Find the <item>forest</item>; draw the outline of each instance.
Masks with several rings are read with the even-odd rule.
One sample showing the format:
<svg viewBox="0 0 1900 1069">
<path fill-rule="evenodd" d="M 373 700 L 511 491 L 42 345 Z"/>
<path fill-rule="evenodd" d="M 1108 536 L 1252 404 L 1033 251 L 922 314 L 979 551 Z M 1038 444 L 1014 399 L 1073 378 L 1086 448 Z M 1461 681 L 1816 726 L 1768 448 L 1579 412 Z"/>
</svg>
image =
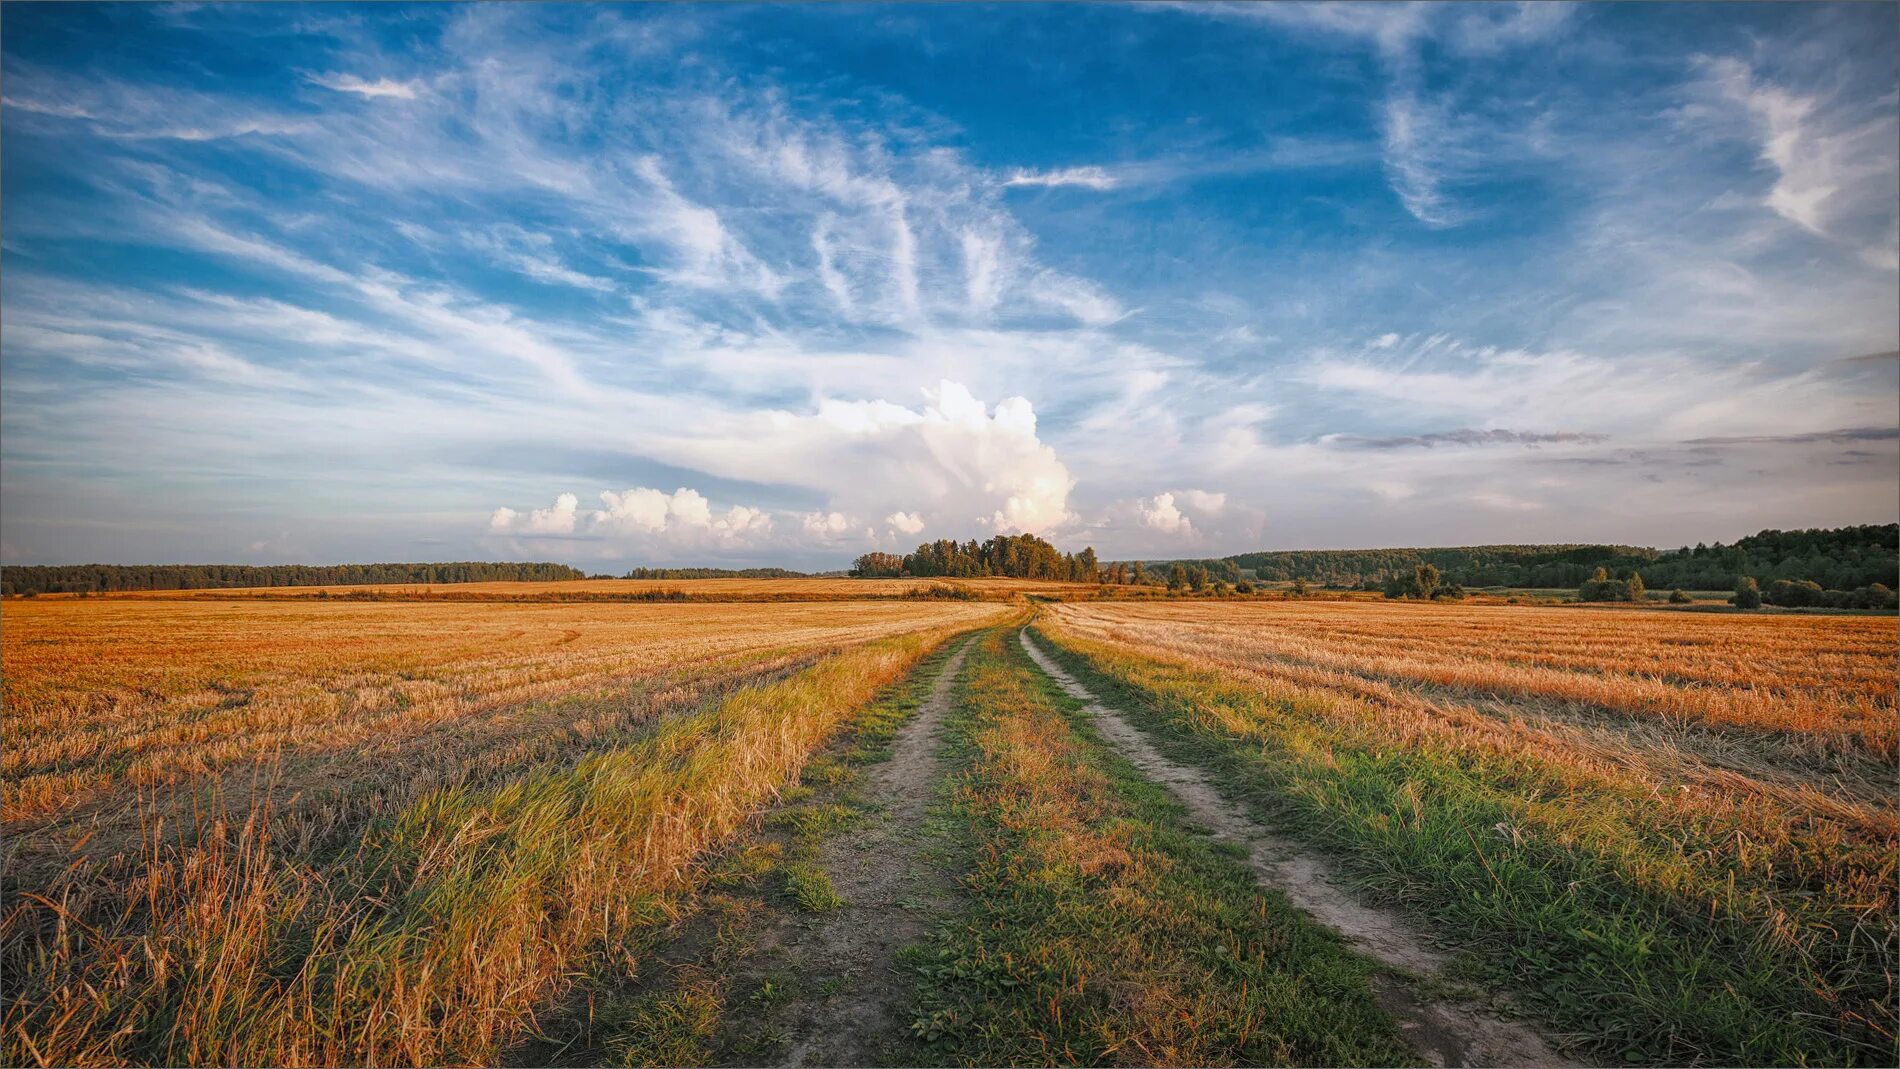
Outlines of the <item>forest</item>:
<svg viewBox="0 0 1900 1069">
<path fill-rule="evenodd" d="M 579 580 L 586 577 L 582 571 L 559 563 L 452 562 L 319 565 L 124 565 L 8 566 L 0 574 L 0 594 L 25 595 L 44 593 L 94 593 L 124 591 L 339 585 Z"/>
<path fill-rule="evenodd" d="M 1649 587 L 1732 591 L 1742 576 L 1752 576 L 1765 585 L 1777 580 L 1810 582 L 1827 589 L 1850 590 L 1880 583 L 1892 588 L 1900 578 L 1900 524 L 1783 531 L 1769 529 L 1726 545 L 1719 542 L 1669 550 L 1613 545 L 1508 545 L 1407 549 L 1287 551 L 1244 553 L 1225 560 L 1265 581 L 1303 580 L 1335 587 L 1376 587 L 1425 563 L 1436 567 L 1447 581 L 1470 587 L 1578 587 L 1604 568 L 1611 578 L 1625 579 L 1637 571 Z"/>
<path fill-rule="evenodd" d="M 731 578 L 762 579 L 805 578 L 807 573 L 774 567 L 743 568 L 689 567 L 666 568 L 662 567 L 636 567 L 626 572 L 622 578 L 637 580 L 673 580 Z"/>
</svg>

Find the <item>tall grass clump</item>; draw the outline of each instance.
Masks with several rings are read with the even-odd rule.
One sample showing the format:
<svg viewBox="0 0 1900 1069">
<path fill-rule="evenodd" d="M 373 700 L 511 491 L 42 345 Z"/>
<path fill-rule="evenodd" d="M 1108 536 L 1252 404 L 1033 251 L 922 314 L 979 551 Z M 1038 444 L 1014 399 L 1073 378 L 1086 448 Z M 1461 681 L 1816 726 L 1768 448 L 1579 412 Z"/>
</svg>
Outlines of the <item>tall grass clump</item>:
<svg viewBox="0 0 1900 1069">
<path fill-rule="evenodd" d="M 711 706 L 663 723 L 645 740 L 566 764 L 547 764 L 497 786 L 445 786 L 370 827 L 355 848 L 331 858 L 311 858 L 273 840 L 270 808 L 226 812 L 209 805 L 184 836 L 153 822 L 134 857 L 76 864 L 56 881 L 11 892 L 0 935 L 6 1001 L 3 1055 L 10 1064 L 437 1064 L 488 1061 L 590 954 L 603 952 L 654 919 L 661 895 L 692 877 L 694 861 L 782 788 L 849 713 L 902 675 L 946 635 L 938 630 L 887 638 L 846 650 L 783 680 L 740 690 Z"/>
</svg>

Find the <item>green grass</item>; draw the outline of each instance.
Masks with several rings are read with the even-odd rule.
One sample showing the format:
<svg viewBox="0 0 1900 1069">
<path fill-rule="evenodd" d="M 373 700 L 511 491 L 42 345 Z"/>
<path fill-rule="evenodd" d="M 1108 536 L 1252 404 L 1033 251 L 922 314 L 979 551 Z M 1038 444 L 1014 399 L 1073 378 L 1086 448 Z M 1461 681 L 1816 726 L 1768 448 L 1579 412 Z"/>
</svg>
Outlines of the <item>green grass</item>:
<svg viewBox="0 0 1900 1069">
<path fill-rule="evenodd" d="M 1044 634 L 1057 659 L 1097 694 L 1128 712 L 1172 758 L 1207 768 L 1273 826 L 1320 847 L 1359 877 L 1374 898 L 1405 904 L 1462 947 L 1465 974 L 1521 997 L 1561 1031 L 1585 1036 L 1609 1059 L 1628 1063 L 1805 1064 L 1894 1064 L 1891 918 L 1869 916 L 1863 903 L 1893 878 L 1892 850 L 1807 828 L 1769 844 L 1718 815 L 1683 816 L 1667 800 L 1631 792 L 1555 764 L 1482 752 L 1395 745 L 1372 724 L 1330 716 L 1317 697 L 1132 654 L 1110 645 Z M 1737 857 L 1741 842 L 1776 859 L 1767 866 Z"/>
<path fill-rule="evenodd" d="M 1073 708 L 1001 633 L 991 633 L 974 650 L 948 740 L 960 770 L 952 809 L 970 865 L 968 908 L 930 943 L 905 955 L 920 973 L 911 1057 L 919 1064 L 1412 1064 L 1418 1061 L 1372 998 L 1367 965 L 1275 894 L 1263 892 L 1233 854 L 1184 826 L 1180 807 L 1102 744 Z"/>
<path fill-rule="evenodd" d="M 807 912 L 825 912 L 840 908 L 844 903 L 835 888 L 826 870 L 814 862 L 798 861 L 786 866 L 784 872 L 786 891 L 799 908 Z"/>
</svg>

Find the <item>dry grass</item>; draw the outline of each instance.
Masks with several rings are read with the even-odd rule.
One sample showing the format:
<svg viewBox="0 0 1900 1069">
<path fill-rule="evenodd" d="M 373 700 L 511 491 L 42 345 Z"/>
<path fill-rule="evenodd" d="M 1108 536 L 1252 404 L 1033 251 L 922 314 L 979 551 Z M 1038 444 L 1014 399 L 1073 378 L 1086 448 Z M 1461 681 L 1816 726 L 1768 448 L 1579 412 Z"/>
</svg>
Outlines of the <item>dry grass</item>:
<svg viewBox="0 0 1900 1069">
<path fill-rule="evenodd" d="M 5 637 L 9 789 L 28 783 L 10 827 L 4 924 L 5 1059 L 9 1064 L 430 1063 L 484 1060 L 577 965 L 647 919 L 659 895 L 689 875 L 691 862 L 787 781 L 840 720 L 951 633 L 997 617 L 999 606 L 953 602 L 759 606 L 699 605 L 608 606 L 177 602 L 128 599 L 9 604 Z"/>
<path fill-rule="evenodd" d="M 91 599 L 168 600 L 299 599 L 332 598 L 471 601 L 476 600 L 615 600 L 674 594 L 697 601 L 817 601 L 916 597 L 940 590 L 968 591 L 977 597 L 1000 600 L 1023 594 L 1074 595 L 1095 592 L 1095 585 L 1002 577 L 871 579 L 835 577 L 795 577 L 764 579 L 736 578 L 702 579 L 595 579 L 543 582 L 506 582 L 378 584 L 131 591 L 89 595 Z M 75 594 L 46 594 L 33 599 L 8 599 L 9 607 L 17 601 L 90 600 Z"/>
<path fill-rule="evenodd" d="M 519 605 L 33 599 L 7 603 L 0 653 L 4 671 L 4 818 L 14 832 L 21 822 L 55 815 L 79 800 L 128 787 L 152 787 L 274 754 L 397 749 L 405 739 L 433 748 L 504 733 L 536 702 L 584 696 L 621 697 L 636 685 L 649 693 L 746 677 L 839 647 L 908 629 L 983 617 L 990 607 L 952 603 L 791 604 Z M 585 720 L 584 710 L 567 709 L 563 720 Z"/>
<path fill-rule="evenodd" d="M 1590 1034 L 1627 1027 L 1633 1046 L 1608 1052 L 1627 1061 L 1703 1059 L 1751 1064 L 1856 1060 L 1894 1049 L 1895 858 L 1900 839 L 1893 761 L 1895 620 L 1889 618 L 1704 616 L 1633 611 L 1293 602 L 1243 605 L 1100 603 L 1057 606 L 1046 628 L 1062 646 L 1154 709 L 1160 722 L 1213 753 L 1244 790 L 1262 791 L 1283 820 L 1345 855 L 1394 895 L 1423 905 L 1487 943 L 1489 968 L 1554 1000 L 1552 1012 Z"/>
<path fill-rule="evenodd" d="M 1502 698 L 1585 705 L 1629 717 L 1797 736 L 1798 745 L 1859 752 L 1887 763 L 1896 755 L 1900 729 L 1895 717 L 1895 620 L 1890 617 L 1792 616 L 1767 617 L 1505 606 L 1263 601 L 1224 605 L 1166 602 L 1069 607 L 1062 617 L 1087 632 L 1254 667 L 1298 665 L 1411 684 L 1432 684 Z"/>
</svg>

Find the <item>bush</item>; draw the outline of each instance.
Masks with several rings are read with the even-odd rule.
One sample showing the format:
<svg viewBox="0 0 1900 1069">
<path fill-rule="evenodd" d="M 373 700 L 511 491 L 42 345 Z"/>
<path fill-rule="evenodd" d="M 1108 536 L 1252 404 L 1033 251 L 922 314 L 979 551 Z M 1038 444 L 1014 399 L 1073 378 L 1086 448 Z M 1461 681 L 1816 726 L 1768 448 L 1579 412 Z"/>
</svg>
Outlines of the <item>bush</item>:
<svg viewBox="0 0 1900 1069">
<path fill-rule="evenodd" d="M 1441 583 L 1441 572 L 1432 564 L 1417 565 L 1412 574 L 1395 576 L 1386 583 L 1384 592 L 1387 598 L 1401 598 L 1430 599 L 1436 596 Z M 1462 589 L 1458 596 L 1462 597 Z"/>
<path fill-rule="evenodd" d="M 1753 577 L 1744 575 L 1738 579 L 1734 596 L 1730 599 L 1732 604 L 1743 609 L 1758 609 L 1762 603 L 1762 597 L 1757 582 Z"/>
<path fill-rule="evenodd" d="M 1676 588 L 1669 594 L 1668 601 L 1671 604 L 1687 604 L 1691 603 L 1693 599 L 1680 588 Z"/>
<path fill-rule="evenodd" d="M 1628 579 L 1611 578 L 1606 569 L 1598 567 L 1591 579 L 1585 580 L 1579 587 L 1579 601 L 1629 601 L 1633 602 L 1645 600 L 1646 591 L 1639 573 L 1632 573 Z"/>
<path fill-rule="evenodd" d="M 1783 579 L 1774 581 L 1763 595 L 1763 600 L 1769 604 L 1784 607 L 1805 607 L 1827 605 L 1827 593 L 1819 584 L 1812 581 Z"/>
<path fill-rule="evenodd" d="M 1235 592 L 1241 594 L 1253 594 L 1255 589 L 1252 583 L 1244 579 L 1238 581 L 1235 585 Z"/>
</svg>

